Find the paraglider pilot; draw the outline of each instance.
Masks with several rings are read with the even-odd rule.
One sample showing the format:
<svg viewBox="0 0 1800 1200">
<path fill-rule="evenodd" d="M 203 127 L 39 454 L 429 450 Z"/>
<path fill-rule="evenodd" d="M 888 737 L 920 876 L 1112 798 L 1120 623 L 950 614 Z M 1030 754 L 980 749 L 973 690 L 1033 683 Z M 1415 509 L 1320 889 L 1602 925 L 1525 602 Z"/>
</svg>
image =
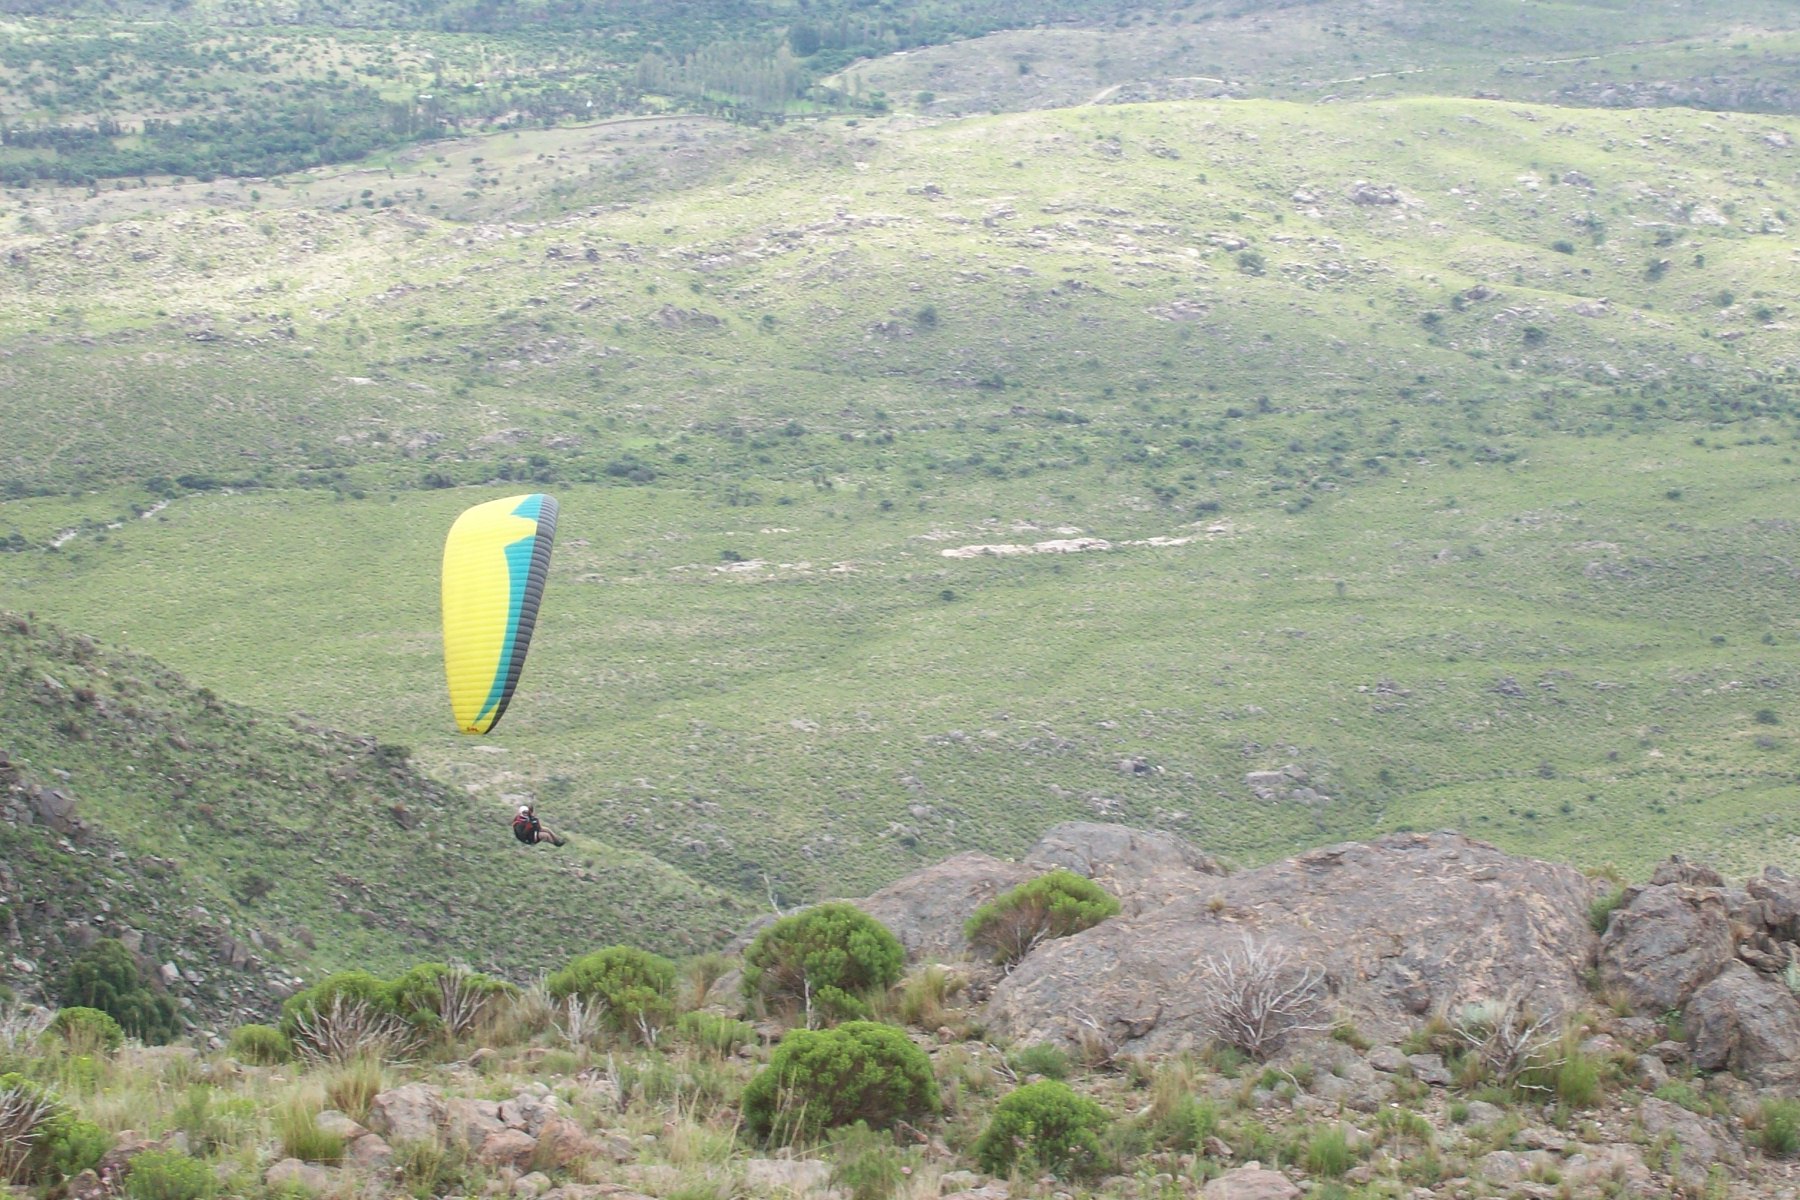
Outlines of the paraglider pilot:
<svg viewBox="0 0 1800 1200">
<path fill-rule="evenodd" d="M 529 804 L 520 805 L 512 823 L 514 835 L 521 842 L 529 845 L 541 842 L 547 842 L 558 847 L 565 845 L 565 839 L 542 825 Z"/>
</svg>

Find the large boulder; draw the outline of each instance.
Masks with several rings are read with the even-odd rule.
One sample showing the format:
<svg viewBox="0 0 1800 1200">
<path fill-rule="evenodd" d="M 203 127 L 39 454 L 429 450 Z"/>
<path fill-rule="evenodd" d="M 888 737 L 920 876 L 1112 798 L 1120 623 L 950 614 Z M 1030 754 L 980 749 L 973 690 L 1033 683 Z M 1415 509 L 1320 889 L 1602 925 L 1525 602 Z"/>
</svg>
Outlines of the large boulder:
<svg viewBox="0 0 1800 1200">
<path fill-rule="evenodd" d="M 1300 1189 L 1281 1173 L 1254 1165 L 1247 1165 L 1226 1172 L 1203 1187 L 1200 1193 L 1202 1200 L 1294 1200 L 1301 1195 Z"/>
<path fill-rule="evenodd" d="M 1729 913 L 1719 887 L 1709 883 L 1691 883 L 1666 864 L 1657 876 L 1670 882 L 1629 889 L 1613 914 L 1599 946 L 1599 975 L 1603 985 L 1620 991 L 1635 1011 L 1655 1016 L 1682 1007 L 1700 986 L 1718 974 L 1735 954 Z"/>
<path fill-rule="evenodd" d="M 371 1130 L 382 1135 L 391 1143 L 423 1143 L 437 1141 L 439 1128 L 445 1119 L 446 1108 L 443 1094 L 435 1087 L 418 1083 L 411 1083 L 376 1095 L 371 1101 L 368 1124 Z"/>
<path fill-rule="evenodd" d="M 904 945 L 911 960 L 940 961 L 965 957 L 969 949 L 962 927 L 978 907 L 1037 873 L 1026 867 L 977 852 L 968 852 L 910 874 L 855 904 L 888 927 Z"/>
<path fill-rule="evenodd" d="M 1695 992 L 1683 1013 L 1692 1065 L 1705 1071 L 1728 1070 L 1755 1085 L 1791 1087 L 1800 1083 L 1800 1002 L 1783 982 L 1765 977 L 1740 962 L 1733 962 Z"/>
<path fill-rule="evenodd" d="M 1120 900 L 1122 915 L 1134 916 L 1211 887 L 1225 872 L 1218 862 L 1180 838 L 1168 833 L 1136 830 L 1124 826 L 1087 822 L 1071 822 L 1052 827 L 1028 853 L 1025 862 L 1034 874 L 1063 868 L 1093 880 Z"/>
<path fill-rule="evenodd" d="M 1122 1049 L 1155 1052 L 1182 1049 L 1204 1041 L 1203 990 L 1196 982 L 1196 964 L 1223 956 L 1250 940 L 1265 939 L 1321 971 L 1332 1007 L 1371 1033 L 1398 1038 L 1432 1010 L 1515 996 L 1542 1014 L 1570 1010 L 1586 1000 L 1582 976 L 1592 962 L 1597 941 L 1587 916 L 1598 887 L 1575 869 L 1505 854 L 1492 846 L 1454 833 L 1389 835 L 1372 842 L 1335 845 L 1237 875 L 1209 878 L 1209 887 L 1133 917 L 1121 917 L 1034 950 L 996 989 L 988 1010 L 989 1028 L 1020 1041 L 1079 1042 L 1085 1032 L 1097 1032 Z"/>
</svg>

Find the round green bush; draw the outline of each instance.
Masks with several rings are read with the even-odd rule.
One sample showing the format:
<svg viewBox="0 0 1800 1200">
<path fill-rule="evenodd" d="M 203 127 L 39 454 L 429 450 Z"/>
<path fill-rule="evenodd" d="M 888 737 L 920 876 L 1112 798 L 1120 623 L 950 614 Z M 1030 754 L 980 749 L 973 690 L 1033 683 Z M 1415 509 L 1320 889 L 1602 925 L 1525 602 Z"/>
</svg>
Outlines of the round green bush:
<svg viewBox="0 0 1800 1200">
<path fill-rule="evenodd" d="M 645 1026 L 661 1028 L 667 1025 L 674 1015 L 677 968 L 671 960 L 628 946 L 613 946 L 579 957 L 548 978 L 547 987 L 552 998 L 560 1002 L 574 994 L 590 1001 L 603 1001 L 606 1006 L 606 1021 L 612 1028 L 628 1035 L 642 1032 Z"/>
<path fill-rule="evenodd" d="M 48 1027 L 50 1032 L 60 1037 L 79 1053 L 111 1053 L 119 1049 L 123 1043 L 125 1034 L 118 1022 L 107 1012 L 90 1007 L 74 1006 L 59 1010 Z"/>
<path fill-rule="evenodd" d="M 991 1120 L 975 1144 L 976 1159 L 984 1171 L 994 1175 L 1009 1175 L 1017 1164 L 1067 1178 L 1094 1173 L 1100 1162 L 1099 1135 L 1108 1123 L 1105 1111 L 1096 1103 L 1078 1095 L 1062 1081 L 1044 1080 L 1020 1087 L 1000 1101 Z"/>
<path fill-rule="evenodd" d="M 266 1025 L 253 1023 L 239 1026 L 232 1031 L 228 1039 L 227 1052 L 241 1062 L 253 1065 L 268 1066 L 287 1061 L 291 1054 L 291 1048 L 287 1038 L 279 1029 Z"/>
<path fill-rule="evenodd" d="M 825 903 L 777 920 L 757 935 L 744 957 L 743 988 L 746 996 L 784 1007 L 798 1007 L 818 998 L 823 989 L 837 989 L 826 1006 L 844 1015 L 866 1015 L 844 1001 L 892 986 L 901 976 L 906 952 L 897 938 L 880 922 L 849 903 Z"/>
<path fill-rule="evenodd" d="M 873 1128 L 885 1128 L 900 1120 L 937 1112 L 940 1103 L 928 1056 L 896 1027 L 874 1022 L 853 1021 L 825 1030 L 790 1031 L 775 1050 L 769 1066 L 752 1079 L 742 1096 L 743 1115 L 750 1129 L 760 1137 L 782 1142 L 815 1137 L 827 1129 L 861 1120 Z"/>
<path fill-rule="evenodd" d="M 180 1032 L 176 1006 L 170 998 L 152 986 L 128 948 L 117 939 L 101 938 L 76 955 L 64 980 L 60 1000 L 65 1007 L 86 1007 L 101 1010 L 116 1020 L 125 1033 L 151 1045 L 166 1042 Z"/>
<path fill-rule="evenodd" d="M 134 1200 L 206 1200 L 216 1193 L 217 1178 L 207 1163 L 176 1150 L 149 1150 L 133 1158 L 125 1182 L 126 1193 Z"/>
<path fill-rule="evenodd" d="M 1091 927 L 1120 912 L 1119 901 L 1094 882 L 1071 871 L 1058 869 L 1019 885 L 978 908 L 965 924 L 965 935 L 973 946 L 989 949 L 998 963 L 1015 963 L 1045 939 L 1064 937 Z"/>
</svg>

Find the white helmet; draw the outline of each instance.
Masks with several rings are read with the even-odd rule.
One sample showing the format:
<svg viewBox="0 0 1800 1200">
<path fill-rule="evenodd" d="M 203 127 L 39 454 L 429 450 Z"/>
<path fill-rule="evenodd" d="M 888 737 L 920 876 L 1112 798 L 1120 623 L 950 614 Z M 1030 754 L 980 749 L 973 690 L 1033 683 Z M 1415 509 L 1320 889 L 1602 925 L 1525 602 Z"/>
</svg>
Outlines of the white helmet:
<svg viewBox="0 0 1800 1200">
<path fill-rule="evenodd" d="M 531 810 L 529 805 L 520 805 L 518 810 L 520 815 L 529 815 Z"/>
</svg>

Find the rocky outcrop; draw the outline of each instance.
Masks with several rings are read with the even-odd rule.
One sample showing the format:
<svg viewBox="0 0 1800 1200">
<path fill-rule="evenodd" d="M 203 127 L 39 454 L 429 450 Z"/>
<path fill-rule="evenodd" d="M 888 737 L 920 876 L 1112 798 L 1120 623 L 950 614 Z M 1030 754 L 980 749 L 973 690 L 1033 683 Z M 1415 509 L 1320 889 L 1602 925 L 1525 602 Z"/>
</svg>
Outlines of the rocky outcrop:
<svg viewBox="0 0 1800 1200">
<path fill-rule="evenodd" d="M 856 901 L 857 906 L 886 925 L 901 941 L 913 961 L 955 960 L 968 954 L 968 944 L 962 933 L 966 920 L 982 904 L 1039 872 L 977 851 L 961 854 L 908 876 L 862 900 Z"/>
<path fill-rule="evenodd" d="M 1132 916 L 1158 908 L 1178 898 L 1208 890 L 1225 872 L 1218 862 L 1180 838 L 1164 832 L 1135 830 L 1119 825 L 1071 821 L 1051 828 L 1028 853 L 1025 861 L 1032 875 L 1055 869 L 1065 869 L 1090 878 L 1120 900 L 1123 915 Z"/>
<path fill-rule="evenodd" d="M 1786 983 L 1763 976 L 1742 962 L 1733 962 L 1694 993 L 1684 1012 L 1690 1058 L 1694 1066 L 1705 1071 L 1728 1070 L 1757 1086 L 1800 1086 L 1800 1002 Z"/>
<path fill-rule="evenodd" d="M 1572 868 L 1516 857 L 1456 833 L 1390 835 L 1372 842 L 1332 846 L 1238 875 L 1209 878 L 1208 889 L 1039 947 L 996 988 L 988 1013 L 991 1027 L 1018 1040 L 1075 1042 L 1096 1032 L 1123 1050 L 1159 1052 L 1204 1042 L 1196 965 L 1243 944 L 1245 938 L 1283 948 L 1294 960 L 1318 967 L 1330 1007 L 1371 1032 L 1399 1034 L 1432 1010 L 1514 995 L 1542 1013 L 1571 1010 L 1586 998 L 1582 976 L 1593 961 L 1596 941 L 1587 916 L 1597 885 Z"/>
<path fill-rule="evenodd" d="M 1673 872 L 1661 876 L 1670 881 L 1629 889 L 1610 919 L 1600 946 L 1599 968 L 1602 985 L 1620 991 L 1636 1011 L 1658 1014 L 1682 1007 L 1700 986 L 1718 974 L 1733 957 L 1730 917 L 1718 888 L 1692 885 Z"/>
</svg>

